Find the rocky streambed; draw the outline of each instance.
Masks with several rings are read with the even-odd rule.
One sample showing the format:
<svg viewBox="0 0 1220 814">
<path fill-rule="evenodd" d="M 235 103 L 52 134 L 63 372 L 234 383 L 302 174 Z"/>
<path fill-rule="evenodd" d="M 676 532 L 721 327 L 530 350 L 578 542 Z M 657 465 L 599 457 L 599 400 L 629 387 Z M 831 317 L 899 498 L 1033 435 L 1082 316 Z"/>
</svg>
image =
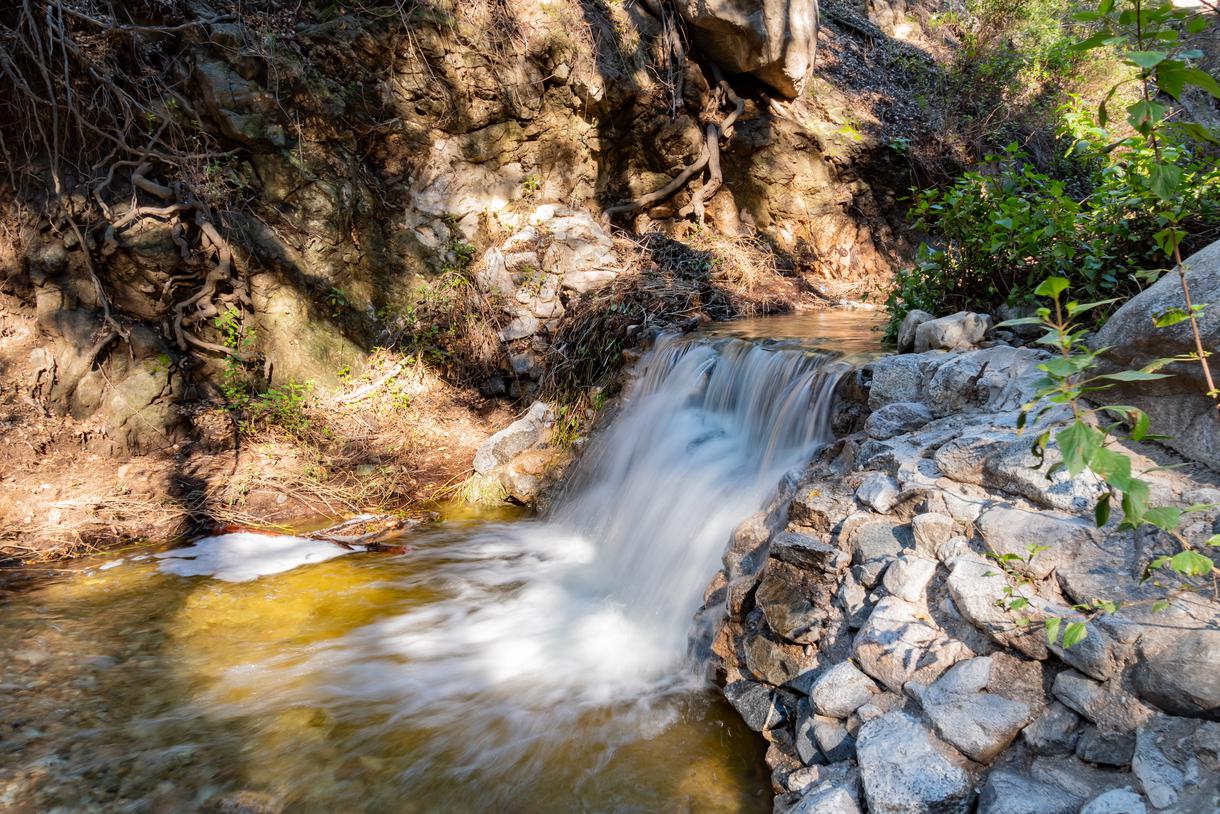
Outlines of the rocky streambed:
<svg viewBox="0 0 1220 814">
<path fill-rule="evenodd" d="M 701 613 L 714 631 L 706 641 L 728 701 L 767 742 L 777 812 L 840 814 L 859 812 L 979 812 L 983 814 L 1128 814 L 1220 811 L 1220 610 L 1210 586 L 1170 585 L 1172 577 L 1143 581 L 1144 569 L 1155 557 L 1178 550 L 1163 532 L 1094 527 L 1091 508 L 1104 486 L 1092 475 L 1045 474 L 1059 454 L 1052 446 L 1041 469 L 1030 451 L 1032 435 L 1017 431 L 1018 408 L 1033 397 L 1044 351 L 989 341 L 989 347 L 895 355 L 862 366 L 841 383 L 836 423 L 841 435 L 798 474 L 784 479 L 770 505 L 738 526 Z M 1139 470 L 1177 464 L 1149 475 L 1154 503 L 1182 505 L 1220 503 L 1215 474 L 1161 448 L 1143 445 L 1128 449 Z M 1041 621 L 1052 617 L 1083 622 L 1088 635 L 1070 648 L 1048 643 Z M 1220 510 L 1214 507 L 1193 514 L 1181 533 L 1198 547 L 1220 529 Z M 1120 603 L 1114 613 L 1080 613 L 1099 599 Z M 1016 595 L 1028 599 L 1020 611 L 1005 608 Z M 995 557 L 1016 553 L 1006 574 Z"/>
</svg>

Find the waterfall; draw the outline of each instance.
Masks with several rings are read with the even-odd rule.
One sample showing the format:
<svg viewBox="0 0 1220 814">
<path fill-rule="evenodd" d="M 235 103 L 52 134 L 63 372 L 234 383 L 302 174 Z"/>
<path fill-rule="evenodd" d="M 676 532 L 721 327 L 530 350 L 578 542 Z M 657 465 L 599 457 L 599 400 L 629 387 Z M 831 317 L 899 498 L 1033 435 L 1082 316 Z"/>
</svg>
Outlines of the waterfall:
<svg viewBox="0 0 1220 814">
<path fill-rule="evenodd" d="M 408 587 L 430 596 L 317 648 L 303 661 L 250 668 L 231 680 L 250 682 L 260 670 L 278 683 L 272 704 L 304 702 L 370 712 L 368 737 L 389 736 L 396 725 L 432 732 L 405 769 L 415 784 L 425 777 L 484 778 L 511 794 L 513 783 L 528 783 L 534 764 L 553 759 L 576 728 L 589 741 L 591 727 L 607 750 L 666 724 L 675 713 L 671 699 L 702 683 L 702 671 L 686 656 L 692 621 L 736 524 L 765 504 L 786 471 L 801 465 L 829 438 L 833 388 L 846 366 L 823 351 L 733 338 L 663 336 L 644 358 L 619 414 L 583 455 L 565 491 L 545 518 L 480 527 L 455 540 L 451 530 L 420 539 L 411 555 L 429 564 L 407 578 Z"/>
</svg>

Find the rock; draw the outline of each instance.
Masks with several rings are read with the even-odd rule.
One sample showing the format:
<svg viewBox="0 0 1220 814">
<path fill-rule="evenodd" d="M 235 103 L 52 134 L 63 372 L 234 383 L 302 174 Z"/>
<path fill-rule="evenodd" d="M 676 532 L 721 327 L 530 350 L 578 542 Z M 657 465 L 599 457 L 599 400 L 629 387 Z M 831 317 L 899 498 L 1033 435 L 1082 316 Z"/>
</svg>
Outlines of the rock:
<svg viewBox="0 0 1220 814">
<path fill-rule="evenodd" d="M 890 594 L 909 602 L 918 604 L 926 601 L 925 593 L 927 585 L 935 572 L 937 564 L 934 560 L 911 554 L 903 554 L 886 568 L 883 579 L 883 585 Z"/>
<path fill-rule="evenodd" d="M 911 354 L 883 357 L 868 364 L 861 369 L 860 374 L 868 389 L 868 407 L 875 411 L 889 404 L 901 402 L 916 403 L 924 401 L 926 380 L 946 358 L 942 353 Z"/>
<path fill-rule="evenodd" d="M 1104 483 L 1090 471 L 1085 471 L 1073 479 L 1063 468 L 1048 476 L 1048 472 L 1062 459 L 1056 448 L 1049 449 L 1041 465 L 1030 450 L 1030 438 L 1014 438 L 1010 441 L 996 446 L 983 460 L 982 473 L 978 483 L 992 489 L 1023 497 L 1041 506 L 1071 513 L 1091 513 L 1098 497 L 1105 491 Z"/>
<path fill-rule="evenodd" d="M 867 476 L 856 491 L 856 498 L 862 503 L 870 507 L 881 514 L 886 514 L 896 504 L 899 493 L 898 483 L 891 477 L 880 473 L 874 473 Z"/>
<path fill-rule="evenodd" d="M 1220 411 L 1216 410 L 1214 401 L 1205 395 L 1207 389 L 1198 363 L 1184 362 L 1166 367 L 1161 372 L 1173 374 L 1169 379 L 1124 383 L 1098 393 L 1098 399 L 1106 403 L 1132 405 L 1144 410 L 1150 417 L 1153 432 L 1163 432 L 1171 436 L 1163 442 L 1190 458 L 1220 470 Z M 1155 328 L 1154 319 L 1172 308 L 1183 308 L 1183 295 L 1178 274 L 1167 273 L 1157 282 L 1129 300 L 1113 314 L 1091 342 L 1093 348 L 1107 348 L 1105 359 L 1113 369 L 1139 369 L 1153 359 L 1195 353 L 1195 346 L 1189 324 L 1185 322 L 1165 328 Z M 1187 276 L 1195 303 L 1220 303 L 1220 240 L 1186 258 Z M 1197 317 L 1205 348 L 1220 348 L 1220 308 L 1210 307 Z"/>
<path fill-rule="evenodd" d="M 913 309 L 906 314 L 900 325 L 896 340 L 897 352 L 902 353 L 910 353 L 915 349 L 916 339 L 916 332 L 919 326 L 935 319 L 934 315 L 918 309 Z"/>
<path fill-rule="evenodd" d="M 855 801 L 845 789 L 831 787 L 818 790 L 805 796 L 793 807 L 786 809 L 786 814 L 860 814 L 860 810 Z"/>
<path fill-rule="evenodd" d="M 1135 687 L 1140 696 L 1166 712 L 1178 715 L 1220 720 L 1220 630 L 1213 624 L 1187 627 L 1186 622 L 1167 626 L 1158 622 L 1143 628 L 1139 643 L 1139 657 L 1130 669 Z"/>
<path fill-rule="evenodd" d="M 797 722 L 795 728 L 794 746 L 798 756 L 806 766 L 810 766 L 826 762 L 825 757 L 818 746 L 814 731 L 815 721 L 808 701 L 802 699 L 797 708 Z"/>
<path fill-rule="evenodd" d="M 850 566 L 851 557 L 838 548 L 819 541 L 807 535 L 789 531 L 782 531 L 775 534 L 770 543 L 770 556 L 774 558 L 801 568 L 810 569 L 827 574 L 838 574 Z"/>
<path fill-rule="evenodd" d="M 984 340 L 993 327 L 990 316 L 963 311 L 952 315 L 922 322 L 915 330 L 914 351 L 920 353 L 931 350 L 961 350 L 973 347 Z"/>
<path fill-rule="evenodd" d="M 508 462 L 518 454 L 533 446 L 539 439 L 544 429 L 554 422 L 553 410 L 545 402 L 534 402 L 523 417 L 495 434 L 479 448 L 475 455 L 473 467 L 478 474 L 485 474 L 500 465 Z"/>
<path fill-rule="evenodd" d="M 900 402 L 886 405 L 871 413 L 865 421 L 864 430 L 870 437 L 879 440 L 884 440 L 919 429 L 932 420 L 932 414 L 926 406 L 916 403 Z"/>
<path fill-rule="evenodd" d="M 989 774 L 980 794 L 978 814 L 1076 814 L 1080 799 L 1051 784 L 1044 783 L 1006 769 L 994 769 Z"/>
<path fill-rule="evenodd" d="M 1022 731 L 1022 739 L 1032 752 L 1043 755 L 1064 755 L 1073 753 L 1080 734 L 1079 728 L 1080 718 L 1076 713 L 1058 701 L 1052 701 L 1033 722 Z"/>
<path fill-rule="evenodd" d="M 1056 676 L 1052 689 L 1054 696 L 1067 706 L 1097 725 L 1113 732 L 1131 732 L 1153 716 L 1153 711 L 1129 693 L 1113 683 L 1105 684 L 1095 681 L 1073 670 L 1067 670 Z"/>
<path fill-rule="evenodd" d="M 534 315 L 527 313 L 516 316 L 499 333 L 499 337 L 502 342 L 509 342 L 533 336 L 541 330 L 542 324 Z"/>
<path fill-rule="evenodd" d="M 869 598 L 867 590 L 858 582 L 853 574 L 849 572 L 843 578 L 836 596 L 836 601 L 845 614 L 847 623 L 850 629 L 857 629 L 864 624 L 872 610 L 874 604 Z"/>
<path fill-rule="evenodd" d="M 855 739 L 841 720 L 818 715 L 813 715 L 813 735 L 820 751 L 828 761 L 832 763 L 851 759 L 855 753 Z"/>
<path fill-rule="evenodd" d="M 949 638 L 921 608 L 896 597 L 885 597 L 876 606 L 854 640 L 852 653 L 862 670 L 895 692 L 902 693 L 905 683 L 916 678 L 922 683 L 930 683 L 954 663 L 973 654 L 961 643 Z"/>
<path fill-rule="evenodd" d="M 1133 733 L 1120 733 L 1101 730 L 1094 726 L 1087 726 L 1080 734 L 1075 750 L 1077 757 L 1089 763 L 1117 766 L 1128 766 L 1131 762 L 1135 747 L 1135 737 Z"/>
<path fill-rule="evenodd" d="M 813 66 L 817 40 L 818 12 L 816 0 L 762 0 L 747 4 L 734 0 L 680 0 L 676 4 L 700 52 L 726 72 L 751 74 L 787 98 L 796 99 L 803 90 Z"/>
<path fill-rule="evenodd" d="M 955 536 L 936 546 L 935 557 L 949 569 L 954 568 L 958 559 L 967 556 L 977 556 L 966 538 L 961 536 Z"/>
<path fill-rule="evenodd" d="M 755 594 L 755 602 L 762 611 L 771 629 L 789 641 L 811 645 L 819 640 L 831 603 L 834 587 L 833 583 L 818 578 L 817 574 L 773 558 L 765 566 Z"/>
<path fill-rule="evenodd" d="M 885 520 L 875 520 L 859 526 L 854 530 L 849 539 L 852 552 L 852 562 L 859 567 L 853 570 L 858 581 L 866 588 L 871 588 L 876 585 L 883 569 L 902 551 L 913 546 L 913 540 L 908 527 Z"/>
<path fill-rule="evenodd" d="M 945 543 L 953 537 L 955 532 L 955 525 L 952 518 L 943 514 L 932 512 L 927 512 L 915 516 L 911 521 L 911 525 L 917 551 L 926 555 L 935 556 L 939 546 Z"/>
<path fill-rule="evenodd" d="M 813 666 L 816 655 L 806 652 L 803 646 L 782 640 L 767 624 L 761 610 L 757 609 L 747 617 L 746 629 L 740 642 L 746 668 L 755 678 L 775 686 L 787 684 Z"/>
<path fill-rule="evenodd" d="M 1154 809 L 1186 814 L 1210 814 L 1216 811 L 1220 795 L 1220 723 L 1159 715 L 1140 726 L 1136 734 L 1136 746 L 1131 768 L 1142 790 Z"/>
<path fill-rule="evenodd" d="M 1073 755 L 1066 756 L 1040 756 L 1033 759 L 1030 764 L 1030 775 L 1040 782 L 1055 786 L 1076 797 L 1080 802 L 1112 789 L 1130 785 L 1131 774 L 1114 769 L 1096 767 L 1081 761 Z"/>
<path fill-rule="evenodd" d="M 822 715 L 835 718 L 847 718 L 861 706 L 871 700 L 879 690 L 874 682 L 849 661 L 845 661 L 833 666 L 821 674 L 812 687 L 810 694 L 810 699 L 813 709 Z"/>
<path fill-rule="evenodd" d="M 967 814 L 971 809 L 974 795 L 972 779 L 965 760 L 906 712 L 897 711 L 886 714 L 862 725 L 857 742 L 857 753 L 869 814 L 910 814 L 915 811 L 942 814 Z"/>
<path fill-rule="evenodd" d="M 205 810 L 208 814 L 280 814 L 284 809 L 284 804 L 275 797 L 267 793 L 250 790 L 244 790 L 226 794 L 208 801 Z"/>
<path fill-rule="evenodd" d="M 1028 703 L 983 691 L 990 681 L 992 666 L 992 657 L 980 657 L 957 663 L 922 693 L 920 699 L 939 736 L 976 762 L 989 763 L 1013 741 L 1035 714 L 1035 709 Z"/>
<path fill-rule="evenodd" d="M 1110 790 L 1096 797 L 1079 810 L 1079 814 L 1147 814 L 1147 808 L 1142 797 L 1128 788 Z"/>
<path fill-rule="evenodd" d="M 985 510 L 979 517 L 977 528 L 991 551 L 998 555 L 1013 554 L 1022 559 L 1010 561 L 1010 565 L 1019 573 L 1037 580 L 1045 579 L 1056 568 L 1074 558 L 1083 546 L 1096 540 L 1097 534 L 1094 525 L 1079 518 L 1046 512 L 1030 511 L 1004 506 L 998 506 Z M 1027 561 L 1030 545 L 1047 546 L 1048 550 L 1040 551 Z"/>
<path fill-rule="evenodd" d="M 779 702 L 777 692 L 757 682 L 746 680 L 741 680 L 726 685 L 723 691 L 725 697 L 738 713 L 749 728 L 757 732 L 763 732 L 781 725 L 787 717 L 786 711 Z"/>
<path fill-rule="evenodd" d="M 1002 645 L 1014 648 L 1025 655 L 1037 659 L 1045 659 L 1048 654 L 1045 638 L 1038 632 L 1016 625 L 1014 614 L 1001 608 L 998 603 L 1006 599 L 1004 591 L 1007 581 L 994 565 L 971 556 L 964 556 L 957 559 L 947 581 L 948 589 L 956 607 L 964 618 Z"/>
<path fill-rule="evenodd" d="M 1047 352 L 1033 349 L 999 346 L 965 353 L 949 354 L 928 378 L 919 399 L 929 406 L 934 416 L 948 416 L 978 411 L 994 414 L 1016 410 L 1033 398 L 1042 375 L 1037 366 L 1047 358 Z M 1015 414 L 1010 425 L 1015 429 Z"/>
</svg>

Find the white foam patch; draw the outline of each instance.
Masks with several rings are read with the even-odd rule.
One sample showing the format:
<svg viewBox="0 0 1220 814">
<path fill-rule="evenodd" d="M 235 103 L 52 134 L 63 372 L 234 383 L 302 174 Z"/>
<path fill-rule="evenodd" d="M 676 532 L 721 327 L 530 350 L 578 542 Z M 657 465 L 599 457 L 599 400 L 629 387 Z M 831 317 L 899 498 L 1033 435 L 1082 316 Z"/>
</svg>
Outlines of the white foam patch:
<svg viewBox="0 0 1220 814">
<path fill-rule="evenodd" d="M 353 552 L 332 543 L 288 535 L 270 535 L 242 532 L 204 538 L 188 547 L 158 553 L 153 556 L 161 560 L 159 567 L 160 572 L 182 576 L 209 576 L 227 582 L 246 582 L 260 577 L 284 572 L 309 564 L 322 562 Z"/>
<path fill-rule="evenodd" d="M 98 567 L 98 572 L 106 571 L 119 566 L 123 564 L 124 559 L 120 558 L 105 563 Z"/>
</svg>

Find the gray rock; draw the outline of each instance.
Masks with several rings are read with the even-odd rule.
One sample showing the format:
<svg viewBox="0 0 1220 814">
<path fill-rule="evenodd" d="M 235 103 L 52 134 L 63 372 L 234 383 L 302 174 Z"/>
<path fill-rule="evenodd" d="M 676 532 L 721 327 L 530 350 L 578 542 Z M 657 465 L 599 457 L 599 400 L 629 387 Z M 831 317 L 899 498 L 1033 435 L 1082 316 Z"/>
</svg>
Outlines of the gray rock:
<svg viewBox="0 0 1220 814">
<path fill-rule="evenodd" d="M 907 682 L 915 679 L 925 684 L 932 682 L 954 663 L 973 655 L 965 645 L 948 637 L 920 607 L 894 597 L 885 597 L 875 607 L 865 624 L 856 635 L 853 645 L 853 654 L 862 670 L 895 692 L 901 693 Z"/>
<path fill-rule="evenodd" d="M 884 440 L 919 429 L 932 420 L 932 414 L 926 406 L 918 403 L 900 402 L 886 405 L 870 414 L 864 425 L 865 432 L 873 439 Z"/>
<path fill-rule="evenodd" d="M 848 760 L 854 756 L 856 741 L 842 721 L 837 719 L 818 715 L 813 715 L 813 734 L 819 749 L 828 761 L 832 763 Z"/>
<path fill-rule="evenodd" d="M 946 515 L 934 512 L 926 512 L 913 517 L 911 524 L 916 547 L 918 551 L 929 556 L 936 556 L 937 548 L 955 535 L 955 525 L 953 519 Z"/>
<path fill-rule="evenodd" d="M 1112 682 L 1105 684 L 1093 680 L 1073 670 L 1067 670 L 1056 676 L 1052 689 L 1054 696 L 1067 706 L 1097 725 L 1113 732 L 1131 732 L 1152 717 L 1153 711 L 1139 700 Z"/>
<path fill-rule="evenodd" d="M 870 701 L 879 689 L 873 681 L 848 660 L 833 666 L 821 674 L 811 689 L 810 696 L 811 705 L 815 711 L 822 715 L 835 718 L 847 718 L 862 705 Z"/>
<path fill-rule="evenodd" d="M 751 74 L 787 98 L 797 98 L 803 90 L 813 66 L 817 40 L 818 12 L 815 0 L 762 0 L 745 5 L 735 0 L 680 0 L 676 4 L 700 52 L 727 72 Z"/>
<path fill-rule="evenodd" d="M 898 353 L 910 353 L 915 349 L 916 337 L 916 332 L 919 326 L 935 319 L 934 315 L 918 309 L 913 309 L 906 314 L 901 323 L 896 338 L 896 345 Z"/>
<path fill-rule="evenodd" d="M 875 411 L 888 404 L 900 402 L 922 402 L 924 398 L 924 388 L 927 377 L 947 358 L 941 353 L 911 354 L 884 357 L 868 364 L 862 369 L 861 374 L 868 386 L 868 407 Z"/>
<path fill-rule="evenodd" d="M 815 722 L 811 709 L 807 701 L 803 700 L 797 706 L 797 721 L 795 729 L 794 745 L 798 756 L 806 766 L 810 766 L 827 762 L 817 743 L 814 730 Z"/>
<path fill-rule="evenodd" d="M 794 812 L 837 814 L 841 812 L 858 811 L 861 803 L 860 777 L 858 768 L 850 763 L 843 762 L 797 770 L 790 778 L 789 788 L 803 796 L 788 809 L 780 809 L 790 814 Z M 854 808 L 844 807 L 849 802 Z"/>
<path fill-rule="evenodd" d="M 1080 734 L 1080 717 L 1068 707 L 1056 700 L 1045 707 L 1041 714 L 1022 731 L 1022 739 L 1032 752 L 1043 755 L 1064 755 L 1073 753 Z"/>
<path fill-rule="evenodd" d="M 849 572 L 843 577 L 836 595 L 836 601 L 845 614 L 846 621 L 850 629 L 858 629 L 864 624 L 872 610 L 874 603 L 870 600 L 868 592 L 857 580 L 853 574 Z"/>
<path fill-rule="evenodd" d="M 911 554 L 904 554 L 899 557 L 886 568 L 883 578 L 883 585 L 889 593 L 907 601 L 918 604 L 926 600 L 925 594 L 927 585 L 935 572 L 937 564 L 934 560 Z"/>
<path fill-rule="evenodd" d="M 1037 390 L 1037 383 L 1043 375 L 1036 367 L 1048 357 L 1045 351 L 998 346 L 981 350 L 948 355 L 929 377 L 919 400 L 928 405 L 935 416 L 947 416 L 976 411 L 983 411 L 992 414 L 1015 410 L 1032 399 Z"/>
<path fill-rule="evenodd" d="M 1075 750 L 1077 757 L 1090 763 L 1114 766 L 1126 766 L 1131 763 L 1135 748 L 1135 733 L 1121 733 L 1098 729 L 1094 726 L 1087 726 L 1081 731 Z"/>
<path fill-rule="evenodd" d="M 496 433 L 477 450 L 472 467 L 480 474 L 485 474 L 502 464 L 506 463 L 538 442 L 543 431 L 553 422 L 554 416 L 552 409 L 545 403 L 540 401 L 533 404 L 522 418 Z"/>
<path fill-rule="evenodd" d="M 993 326 L 990 316 L 964 311 L 952 315 L 923 322 L 915 329 L 914 349 L 917 354 L 931 350 L 960 350 L 972 347 L 985 339 Z"/>
<path fill-rule="evenodd" d="M 846 569 L 852 559 L 839 548 L 817 540 L 807 535 L 791 531 L 780 531 L 772 538 L 770 546 L 770 555 L 774 558 L 802 568 L 812 569 L 829 574 L 836 574 Z"/>
<path fill-rule="evenodd" d="M 755 592 L 755 602 L 762 611 L 771 629 L 789 641 L 804 644 L 813 644 L 821 637 L 823 625 L 827 619 L 834 588 L 833 583 L 823 579 L 816 573 L 773 558 L 767 563 Z"/>
<path fill-rule="evenodd" d="M 1172 436 L 1164 442 L 1188 457 L 1220 470 L 1220 411 L 1216 411 L 1214 401 L 1205 395 L 1206 385 L 1198 363 L 1178 363 L 1162 370 L 1173 375 L 1167 379 L 1124 384 L 1099 392 L 1098 398 L 1106 402 L 1137 406 L 1149 414 L 1154 432 L 1163 432 Z M 1172 308 L 1183 308 L 1183 294 L 1177 274 L 1165 274 L 1159 281 L 1125 303 L 1106 323 L 1091 343 L 1095 348 L 1108 348 L 1106 359 L 1115 369 L 1138 369 L 1154 359 L 1194 353 L 1196 348 L 1187 322 L 1164 328 L 1155 328 L 1154 318 Z M 1194 303 L 1213 303 L 1198 316 L 1205 349 L 1220 348 L 1220 295 L 1220 244 L 1218 240 L 1185 260 Z"/>
<path fill-rule="evenodd" d="M 741 716 L 746 725 L 755 732 L 762 732 L 777 727 L 785 721 L 787 715 L 786 711 L 779 701 L 775 691 L 757 682 L 744 680 L 727 684 L 723 691 L 725 697 Z"/>
<path fill-rule="evenodd" d="M 991 679 L 992 657 L 980 657 L 961 662 L 949 669 L 942 677 L 923 692 L 920 699 L 939 736 L 976 762 L 988 763 L 1008 746 L 1036 713 L 1029 703 L 1007 698 L 998 694 L 983 691 Z"/>
<path fill-rule="evenodd" d="M 1158 620 L 1142 629 L 1139 645 L 1139 658 L 1131 668 L 1135 688 L 1140 696 L 1166 712 L 1179 715 L 1220 720 L 1220 629 L 1213 622 L 1207 626 L 1196 622 L 1192 624 L 1184 619 L 1177 624 L 1167 625 Z"/>
<path fill-rule="evenodd" d="M 977 528 L 991 551 L 998 555 L 1013 554 L 1022 559 L 1009 562 L 1013 568 L 1024 575 L 1039 580 L 1046 578 L 1055 568 L 1074 558 L 1083 546 L 1095 541 L 1098 535 L 1093 524 L 1076 517 L 1043 512 L 1022 510 L 1008 506 L 995 506 L 981 513 L 977 523 Z M 1038 552 L 1027 561 L 1029 545 L 1048 546 L 1048 550 Z"/>
<path fill-rule="evenodd" d="M 845 789 L 831 787 L 818 790 L 804 796 L 791 808 L 786 809 L 786 814 L 860 814 L 860 810 L 854 799 Z"/>
<path fill-rule="evenodd" d="M 1130 773 L 1108 768 L 1096 767 L 1079 760 L 1073 755 L 1061 756 L 1041 756 L 1034 758 L 1030 765 L 1030 775 L 1040 782 L 1055 786 L 1076 797 L 1081 803 L 1105 791 L 1130 785 L 1131 781 Z"/>
<path fill-rule="evenodd" d="M 1006 599 L 1004 589 L 1009 583 L 993 564 L 970 556 L 957 558 L 946 584 L 956 607 L 964 618 L 1002 645 L 1014 648 L 1030 658 L 1043 659 L 1048 655 L 1045 637 L 1027 627 L 1020 627 L 1015 623 L 1016 616 L 1000 607 L 998 603 Z"/>
<path fill-rule="evenodd" d="M 989 773 L 980 794 L 978 814 L 1076 814 L 1080 799 L 1051 784 L 1043 783 L 1007 769 L 994 769 Z"/>
<path fill-rule="evenodd" d="M 1096 797 L 1081 808 L 1079 814 L 1147 814 L 1147 808 L 1142 797 L 1128 788 L 1110 790 Z"/>
<path fill-rule="evenodd" d="M 1154 809 L 1184 814 L 1214 814 L 1220 804 L 1220 723 L 1157 715 L 1137 729 L 1132 769 L 1142 791 Z"/>
<path fill-rule="evenodd" d="M 880 473 L 872 473 L 865 478 L 856 492 L 856 498 L 862 503 L 870 507 L 879 513 L 886 514 L 897 503 L 899 492 L 898 483 L 890 476 Z"/>
<path fill-rule="evenodd" d="M 849 537 L 853 564 L 862 567 L 855 572 L 856 577 L 865 588 L 873 588 L 887 564 L 905 549 L 912 547 L 914 542 L 908 527 L 885 520 L 875 520 L 856 527 Z"/>
<path fill-rule="evenodd" d="M 857 753 L 869 814 L 910 814 L 915 811 L 939 814 L 968 814 L 974 801 L 973 783 L 965 760 L 906 712 L 896 711 L 876 718 L 861 727 L 857 744 Z"/>
<path fill-rule="evenodd" d="M 938 544 L 935 553 L 936 558 L 948 568 L 952 570 L 959 558 L 969 556 L 977 556 L 971 547 L 969 542 L 964 536 L 955 536 L 942 543 Z"/>
</svg>

